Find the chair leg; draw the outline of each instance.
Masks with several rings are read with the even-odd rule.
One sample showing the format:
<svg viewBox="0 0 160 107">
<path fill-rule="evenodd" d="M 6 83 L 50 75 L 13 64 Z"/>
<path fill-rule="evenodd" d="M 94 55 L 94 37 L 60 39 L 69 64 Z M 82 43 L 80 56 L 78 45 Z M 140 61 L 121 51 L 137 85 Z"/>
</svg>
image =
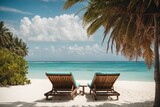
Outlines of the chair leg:
<svg viewBox="0 0 160 107">
<path fill-rule="evenodd" d="M 91 88 L 90 90 L 90 96 L 91 94 Z"/>
<path fill-rule="evenodd" d="M 48 100 L 48 94 L 46 97 L 46 100 Z"/>
<path fill-rule="evenodd" d="M 97 100 L 97 95 L 95 91 L 93 91 L 94 99 Z"/>
<path fill-rule="evenodd" d="M 74 98 L 75 97 L 71 96 L 71 100 L 74 100 Z"/>
<path fill-rule="evenodd" d="M 94 99 L 97 100 L 97 96 L 95 95 L 94 94 Z"/>
<path fill-rule="evenodd" d="M 117 100 L 119 100 L 119 96 L 117 96 Z"/>
<path fill-rule="evenodd" d="M 45 97 L 46 95 L 46 100 L 48 100 L 48 95 L 50 92 L 50 91 L 44 94 Z"/>
<path fill-rule="evenodd" d="M 52 89 L 52 90 L 44 94 L 46 96 L 46 100 L 49 100 L 49 96 L 53 96 L 56 92 L 56 91 Z"/>
</svg>

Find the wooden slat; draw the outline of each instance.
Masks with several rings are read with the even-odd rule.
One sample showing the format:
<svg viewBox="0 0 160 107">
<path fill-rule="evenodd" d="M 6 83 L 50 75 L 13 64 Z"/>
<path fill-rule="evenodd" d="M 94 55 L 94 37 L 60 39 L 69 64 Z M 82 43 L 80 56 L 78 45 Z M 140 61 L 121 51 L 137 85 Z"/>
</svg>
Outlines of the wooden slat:
<svg viewBox="0 0 160 107">
<path fill-rule="evenodd" d="M 46 75 L 52 84 L 52 88 L 53 86 L 52 90 L 44 94 L 46 97 L 47 100 L 49 96 L 65 95 L 70 95 L 72 100 L 75 93 L 76 95 L 77 89 L 80 87 L 76 87 L 76 85 L 73 77 L 72 74 L 47 74 L 46 72 Z"/>
<path fill-rule="evenodd" d="M 118 98 L 118 97 L 120 94 L 118 92 L 114 91 L 113 86 L 113 85 L 117 79 L 119 75 L 118 73 L 118 75 L 114 74 L 95 74 L 95 75 L 91 84 L 91 86 L 89 86 L 90 89 L 93 93 L 96 101 L 97 97 L 97 95 L 112 96 L 117 96 L 117 100 Z"/>
</svg>

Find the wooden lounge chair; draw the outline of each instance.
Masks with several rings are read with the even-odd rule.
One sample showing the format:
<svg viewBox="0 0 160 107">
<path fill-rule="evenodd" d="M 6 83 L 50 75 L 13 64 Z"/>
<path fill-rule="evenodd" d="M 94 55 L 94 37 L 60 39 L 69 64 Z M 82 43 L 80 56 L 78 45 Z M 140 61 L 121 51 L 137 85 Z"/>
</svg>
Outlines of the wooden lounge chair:
<svg viewBox="0 0 160 107">
<path fill-rule="evenodd" d="M 48 92 L 44 94 L 46 97 L 47 100 L 49 96 L 65 95 L 67 95 L 71 96 L 72 101 L 73 100 L 77 93 L 78 87 L 79 89 L 78 83 L 77 85 L 71 73 L 46 73 L 46 75 L 49 79 L 52 84 L 52 88 L 51 91 Z"/>
<path fill-rule="evenodd" d="M 92 91 L 95 99 L 96 100 L 97 100 L 97 96 L 101 95 L 106 96 L 107 96 L 107 98 L 111 96 L 117 96 L 117 101 L 118 99 L 118 97 L 120 94 L 114 90 L 113 84 L 114 84 L 120 74 L 118 73 L 111 74 L 107 73 L 95 73 L 94 77 L 91 84 L 88 84 L 88 86 L 90 89 L 90 95 Z"/>
</svg>

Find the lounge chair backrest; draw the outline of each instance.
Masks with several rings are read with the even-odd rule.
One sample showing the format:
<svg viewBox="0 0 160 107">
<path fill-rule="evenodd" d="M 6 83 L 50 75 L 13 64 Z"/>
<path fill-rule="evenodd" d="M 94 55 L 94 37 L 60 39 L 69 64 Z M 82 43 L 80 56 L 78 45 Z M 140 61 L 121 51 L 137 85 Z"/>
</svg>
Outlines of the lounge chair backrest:
<svg viewBox="0 0 160 107">
<path fill-rule="evenodd" d="M 71 90 L 73 84 L 74 86 L 75 89 L 76 87 L 76 85 L 73 77 L 71 73 L 65 73 L 67 74 L 61 73 L 63 74 L 59 73 L 46 73 L 47 76 L 55 89 L 63 89 L 67 90 L 65 89 Z"/>
<path fill-rule="evenodd" d="M 96 73 L 91 84 L 91 87 L 94 87 L 95 84 L 97 90 L 98 89 L 110 89 L 114 86 L 113 85 L 117 79 L 120 74 L 118 73 L 111 74 L 105 73 Z"/>
</svg>

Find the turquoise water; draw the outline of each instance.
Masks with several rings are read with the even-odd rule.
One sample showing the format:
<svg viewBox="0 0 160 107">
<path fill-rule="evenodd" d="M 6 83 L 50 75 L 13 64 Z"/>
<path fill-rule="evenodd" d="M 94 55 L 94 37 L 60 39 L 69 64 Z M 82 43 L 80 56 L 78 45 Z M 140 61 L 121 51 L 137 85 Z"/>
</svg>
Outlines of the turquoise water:
<svg viewBox="0 0 160 107">
<path fill-rule="evenodd" d="M 118 80 L 139 81 L 153 81 L 153 66 L 151 70 L 149 70 L 144 62 L 122 62 L 118 61 L 120 62 L 28 62 L 29 65 L 28 74 L 27 76 L 32 79 L 43 79 L 47 78 L 45 74 L 47 72 L 72 72 L 76 80 L 91 80 L 93 77 L 95 72 L 112 72 L 110 73 L 116 72 L 120 73 L 120 78 L 119 76 Z"/>
</svg>

